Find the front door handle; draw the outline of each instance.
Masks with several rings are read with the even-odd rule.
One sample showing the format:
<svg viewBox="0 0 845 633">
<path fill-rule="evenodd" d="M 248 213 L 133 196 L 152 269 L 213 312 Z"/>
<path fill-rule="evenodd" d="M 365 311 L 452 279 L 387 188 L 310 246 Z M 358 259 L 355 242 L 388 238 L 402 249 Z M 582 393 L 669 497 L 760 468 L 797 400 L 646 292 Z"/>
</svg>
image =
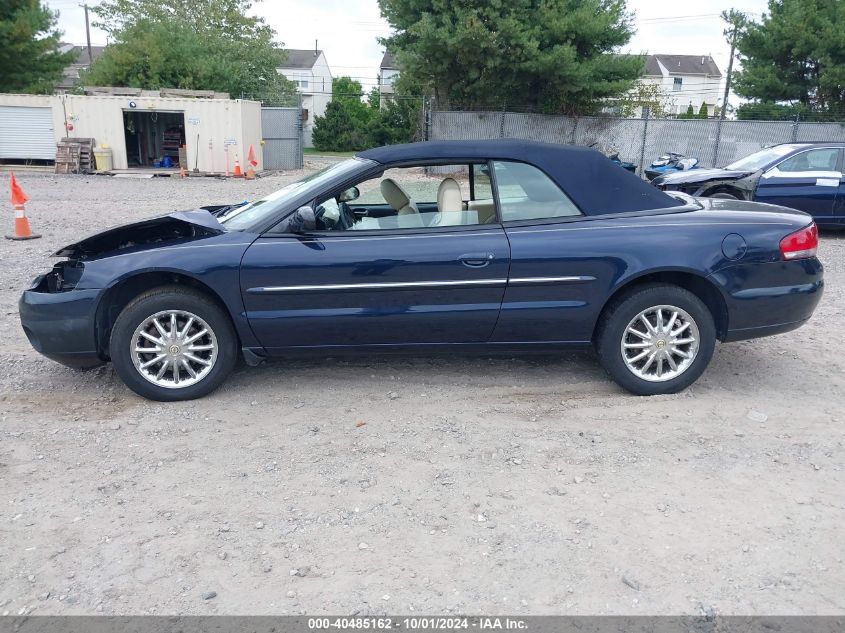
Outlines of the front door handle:
<svg viewBox="0 0 845 633">
<path fill-rule="evenodd" d="M 469 253 L 458 256 L 458 260 L 464 265 L 471 268 L 481 268 L 487 266 L 494 258 L 494 254 L 489 252 L 484 252 L 482 253 Z"/>
</svg>

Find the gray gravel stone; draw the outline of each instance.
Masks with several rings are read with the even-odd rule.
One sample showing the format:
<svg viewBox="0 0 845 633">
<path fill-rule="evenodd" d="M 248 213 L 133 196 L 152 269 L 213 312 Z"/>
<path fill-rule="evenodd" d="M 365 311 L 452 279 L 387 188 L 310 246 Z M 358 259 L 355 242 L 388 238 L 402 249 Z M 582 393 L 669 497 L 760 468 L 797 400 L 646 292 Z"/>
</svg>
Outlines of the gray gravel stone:
<svg viewBox="0 0 845 633">
<path fill-rule="evenodd" d="M 640 589 L 640 583 L 635 579 L 624 574 L 621 578 L 622 582 L 629 587 L 637 591 L 641 590 Z"/>
</svg>

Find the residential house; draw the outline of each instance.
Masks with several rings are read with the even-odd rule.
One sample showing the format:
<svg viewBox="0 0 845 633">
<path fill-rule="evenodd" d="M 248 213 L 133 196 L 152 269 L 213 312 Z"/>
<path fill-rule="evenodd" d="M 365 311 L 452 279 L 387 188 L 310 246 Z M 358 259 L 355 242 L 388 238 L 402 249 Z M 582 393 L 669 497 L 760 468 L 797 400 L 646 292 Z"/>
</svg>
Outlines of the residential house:
<svg viewBox="0 0 845 633">
<path fill-rule="evenodd" d="M 673 116 L 685 113 L 691 105 L 697 115 L 702 104 L 706 102 L 709 116 L 714 116 L 723 96 L 722 91 L 722 74 L 712 57 L 708 55 L 647 55 L 645 70 L 641 82 L 661 86 L 668 116 Z"/>
<path fill-rule="evenodd" d="M 394 59 L 393 54 L 386 50 L 381 61 L 379 72 L 379 82 L 380 106 L 383 107 L 386 101 L 391 98 L 394 93 L 394 82 L 398 79 L 400 72 L 397 64 Z"/>
<path fill-rule="evenodd" d="M 55 89 L 55 93 L 64 93 L 71 92 L 75 87 L 79 81 L 81 72 L 88 69 L 94 59 L 95 60 L 105 51 L 105 46 L 91 46 L 91 57 L 89 57 L 89 52 L 87 46 L 76 46 L 72 44 L 62 43 L 59 47 L 60 52 L 65 53 L 73 50 L 76 54 L 76 60 L 64 69 L 62 79 Z"/>
<path fill-rule="evenodd" d="M 316 49 L 286 49 L 287 58 L 283 66 L 276 68 L 278 72 L 295 83 L 302 98 L 303 135 L 304 145 L 310 147 L 312 143 L 312 135 L 315 117 L 324 115 L 327 104 L 331 101 L 332 87 L 332 74 L 323 51 Z"/>
</svg>

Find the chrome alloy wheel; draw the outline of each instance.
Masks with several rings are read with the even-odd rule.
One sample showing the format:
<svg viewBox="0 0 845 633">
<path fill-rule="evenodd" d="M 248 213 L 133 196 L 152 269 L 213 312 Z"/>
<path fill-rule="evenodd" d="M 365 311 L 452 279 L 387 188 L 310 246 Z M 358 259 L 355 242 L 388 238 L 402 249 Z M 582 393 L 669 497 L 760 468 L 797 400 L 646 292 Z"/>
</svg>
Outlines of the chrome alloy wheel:
<svg viewBox="0 0 845 633">
<path fill-rule="evenodd" d="M 685 310 L 665 304 L 644 309 L 630 321 L 623 334 L 621 342 L 621 354 L 628 369 L 639 378 L 652 382 L 661 382 L 673 379 L 685 372 L 693 362 L 698 352 L 700 339 L 699 329 L 693 318 Z"/>
<path fill-rule="evenodd" d="M 218 353 L 218 343 L 214 332 L 204 320 L 190 312 L 178 310 L 167 310 L 151 315 L 137 327 L 130 341 L 131 358 L 137 370 L 145 379 L 159 387 L 170 388 L 183 388 L 195 384 L 204 378 L 214 367 Z"/>
</svg>

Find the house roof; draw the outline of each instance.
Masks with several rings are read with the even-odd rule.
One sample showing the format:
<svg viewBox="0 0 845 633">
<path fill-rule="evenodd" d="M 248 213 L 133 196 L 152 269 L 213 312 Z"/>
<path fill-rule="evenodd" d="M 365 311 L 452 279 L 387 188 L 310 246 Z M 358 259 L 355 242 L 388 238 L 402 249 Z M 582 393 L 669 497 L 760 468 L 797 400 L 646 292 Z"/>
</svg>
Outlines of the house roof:
<svg viewBox="0 0 845 633">
<path fill-rule="evenodd" d="M 667 70 L 670 75 L 700 75 L 704 74 L 721 78 L 722 74 L 712 57 L 708 55 L 657 55 L 647 55 L 646 61 L 645 76 L 663 76 L 661 65 Z"/>
<path fill-rule="evenodd" d="M 381 69 L 398 69 L 398 67 L 391 52 L 385 50 L 380 66 Z"/>
<path fill-rule="evenodd" d="M 287 56 L 281 67 L 284 68 L 293 68 L 308 69 L 312 68 L 323 52 L 321 49 L 284 49 Z"/>
<path fill-rule="evenodd" d="M 580 146 L 551 144 L 515 139 L 495 139 L 491 140 L 441 140 L 379 147 L 357 153 L 357 157 L 372 160 L 385 165 L 410 161 L 450 161 L 459 162 L 494 159 L 524 162 L 538 167 L 557 182 L 585 215 L 595 215 L 681 207 L 684 203 L 664 193 L 646 181 L 619 167 L 598 151 Z M 544 182 L 537 182 L 538 192 L 548 191 Z"/>
<path fill-rule="evenodd" d="M 90 65 L 91 63 L 102 55 L 106 48 L 105 46 L 93 46 L 92 44 L 91 51 L 93 59 L 89 58 L 87 46 L 80 46 L 76 47 L 79 51 L 77 59 L 75 63 L 86 66 Z"/>
<path fill-rule="evenodd" d="M 87 46 L 76 46 L 64 43 L 59 45 L 59 50 L 63 52 L 75 51 L 77 55 L 76 59 L 64 69 L 62 79 L 56 88 L 68 90 L 74 87 L 81 71 L 89 67 L 92 61 L 89 57 Z M 102 55 L 106 48 L 105 46 L 91 46 L 91 53 L 94 61 Z"/>
</svg>

